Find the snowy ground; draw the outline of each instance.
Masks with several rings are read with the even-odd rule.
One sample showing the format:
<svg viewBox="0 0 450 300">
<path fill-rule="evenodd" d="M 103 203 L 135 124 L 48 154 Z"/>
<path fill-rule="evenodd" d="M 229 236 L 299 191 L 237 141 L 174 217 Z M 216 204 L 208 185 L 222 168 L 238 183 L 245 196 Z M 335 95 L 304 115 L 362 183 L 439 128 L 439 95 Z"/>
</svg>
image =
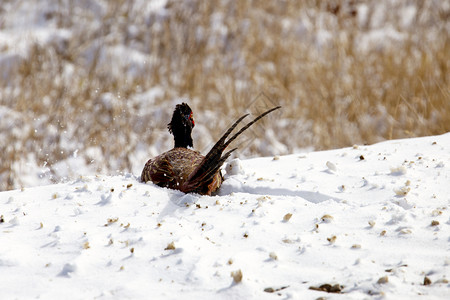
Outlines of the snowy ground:
<svg viewBox="0 0 450 300">
<path fill-rule="evenodd" d="M 447 299 L 450 294 L 449 274 L 450 254 L 450 133 L 441 136 L 391 141 L 369 146 L 358 146 L 337 150 L 239 161 L 235 159 L 218 196 L 209 197 L 182 193 L 139 182 L 137 175 L 84 177 L 72 182 L 0 193 L 0 287 L 2 299 L 211 299 L 338 299 L 386 298 L 391 299 Z M 313 290 L 325 284 L 333 285 L 342 294 Z"/>
</svg>

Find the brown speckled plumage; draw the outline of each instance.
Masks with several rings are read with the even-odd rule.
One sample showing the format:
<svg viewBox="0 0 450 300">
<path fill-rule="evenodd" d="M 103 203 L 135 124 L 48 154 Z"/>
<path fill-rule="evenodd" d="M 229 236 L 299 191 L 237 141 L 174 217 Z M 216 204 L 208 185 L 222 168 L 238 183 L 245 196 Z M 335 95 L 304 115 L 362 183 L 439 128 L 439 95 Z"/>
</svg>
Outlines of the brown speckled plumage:
<svg viewBox="0 0 450 300">
<path fill-rule="evenodd" d="M 257 121 L 269 113 L 281 107 L 277 107 L 273 108 L 260 115 L 230 138 L 226 140 L 233 130 L 247 115 L 245 115 L 238 119 L 227 131 L 208 153 L 205 157 L 198 152 L 187 148 L 193 145 L 191 135 L 192 129 L 195 125 L 191 110 L 187 104 L 183 103 L 176 106 L 172 119 L 168 126 L 169 130 L 174 136 L 175 144 L 174 148 L 150 160 L 146 163 L 141 175 L 141 180 L 144 182 L 151 181 L 160 186 L 178 190 L 188 193 L 192 192 L 204 195 L 210 195 L 218 189 L 223 182 L 223 178 L 220 169 L 224 162 L 236 148 L 229 151 L 224 154 L 222 153 L 230 143 L 238 136 Z"/>
<path fill-rule="evenodd" d="M 160 186 L 184 191 L 183 189 L 187 180 L 189 177 L 201 163 L 204 158 L 205 157 L 198 152 L 190 149 L 180 147 L 176 147 L 148 161 L 145 166 L 140 179 L 144 182 L 151 181 Z M 216 172 L 216 176 L 207 184 L 205 184 L 205 190 L 196 192 L 202 194 L 210 194 L 219 188 L 223 180 L 220 172 Z"/>
</svg>

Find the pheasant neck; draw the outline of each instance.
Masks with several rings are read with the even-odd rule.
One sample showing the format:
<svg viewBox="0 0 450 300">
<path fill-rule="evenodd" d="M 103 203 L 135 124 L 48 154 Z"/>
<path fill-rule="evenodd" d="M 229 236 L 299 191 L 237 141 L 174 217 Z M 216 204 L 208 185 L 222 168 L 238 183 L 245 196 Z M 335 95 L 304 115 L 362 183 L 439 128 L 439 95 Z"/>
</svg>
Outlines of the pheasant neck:
<svg viewBox="0 0 450 300">
<path fill-rule="evenodd" d="M 187 148 L 188 146 L 193 147 L 193 141 L 190 132 L 186 132 L 185 134 L 179 135 L 174 136 L 174 139 L 175 143 L 174 147 L 180 147 Z"/>
</svg>

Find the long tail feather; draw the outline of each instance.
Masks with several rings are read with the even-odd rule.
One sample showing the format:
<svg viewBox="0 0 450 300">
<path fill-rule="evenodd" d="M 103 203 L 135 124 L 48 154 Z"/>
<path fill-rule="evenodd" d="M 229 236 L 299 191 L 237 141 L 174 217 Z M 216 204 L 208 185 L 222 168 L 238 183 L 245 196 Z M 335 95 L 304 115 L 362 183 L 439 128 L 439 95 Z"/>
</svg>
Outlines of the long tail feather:
<svg viewBox="0 0 450 300">
<path fill-rule="evenodd" d="M 229 136 L 234 129 L 243 119 L 249 115 L 250 114 L 246 114 L 237 119 L 233 124 L 222 136 L 216 143 L 212 148 L 213 149 L 220 147 L 223 147 L 223 146 L 225 143 L 226 138 Z M 211 150 L 207 155 L 206 157 L 208 157 L 209 154 L 213 154 Z M 222 148 L 224 149 L 226 148 Z"/>
<path fill-rule="evenodd" d="M 263 113 L 256 118 L 251 122 L 242 128 L 234 135 L 224 144 L 224 149 L 241 134 L 251 126 L 265 116 L 270 113 L 276 110 L 281 108 L 281 106 L 277 106 L 277 107 L 271 109 Z"/>
<path fill-rule="evenodd" d="M 282 107 L 278 106 L 263 113 L 242 128 L 235 134 L 227 140 L 227 138 L 236 127 L 248 114 L 244 115 L 237 120 L 233 124 L 225 133 L 207 154 L 200 165 L 197 168 L 191 175 L 185 183 L 183 189 L 186 192 L 201 192 L 202 186 L 206 183 L 212 181 L 214 177 L 225 161 L 237 147 L 231 150 L 222 155 L 223 151 L 227 148 L 227 146 L 252 125 L 268 114 Z"/>
</svg>

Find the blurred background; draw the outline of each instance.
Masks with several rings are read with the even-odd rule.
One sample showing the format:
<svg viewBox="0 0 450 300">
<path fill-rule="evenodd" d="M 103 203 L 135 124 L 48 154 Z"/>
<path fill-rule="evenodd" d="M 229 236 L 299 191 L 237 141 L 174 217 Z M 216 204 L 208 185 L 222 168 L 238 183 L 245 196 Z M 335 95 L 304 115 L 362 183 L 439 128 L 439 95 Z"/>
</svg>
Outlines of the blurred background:
<svg viewBox="0 0 450 300">
<path fill-rule="evenodd" d="M 284 109 L 268 117 L 239 139 L 237 155 L 241 158 L 287 154 L 375 143 L 383 140 L 440 134 L 450 131 L 450 43 L 450 0 L 395 0 L 365 1 L 359 0 L 295 1 L 107 0 L 1 0 L 0 10 L 0 191 L 57 182 L 87 175 L 129 172 L 139 175 L 147 159 L 173 147 L 173 141 L 166 128 L 176 103 L 185 101 L 193 108 L 196 125 L 193 134 L 195 148 L 204 154 L 236 118 L 247 112 L 255 114 L 275 105 L 282 105 Z"/>
</svg>

